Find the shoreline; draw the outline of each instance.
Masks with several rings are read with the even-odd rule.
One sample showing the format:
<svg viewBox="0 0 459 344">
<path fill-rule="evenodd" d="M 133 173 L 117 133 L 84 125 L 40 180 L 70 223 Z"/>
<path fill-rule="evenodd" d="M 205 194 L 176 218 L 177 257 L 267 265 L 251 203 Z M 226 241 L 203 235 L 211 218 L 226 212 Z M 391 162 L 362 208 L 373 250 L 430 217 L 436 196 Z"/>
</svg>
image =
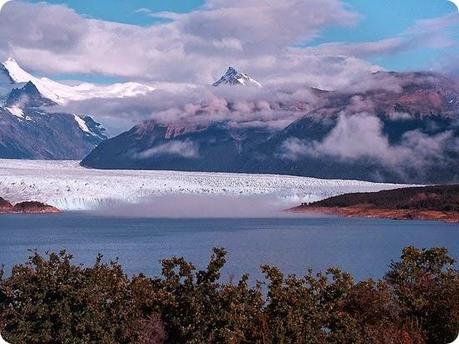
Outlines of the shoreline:
<svg viewBox="0 0 459 344">
<path fill-rule="evenodd" d="M 371 208 L 364 206 L 360 207 L 356 206 L 350 207 L 316 207 L 312 206 L 310 207 L 299 206 L 291 209 L 288 211 L 295 213 L 308 213 L 332 215 L 349 218 L 373 218 L 397 220 L 410 220 L 433 221 L 439 221 L 454 224 L 459 224 L 459 213 L 455 212 L 447 212 L 431 210 L 421 210 L 403 209 L 399 210 L 395 209 L 385 209 Z"/>
<path fill-rule="evenodd" d="M 8 201 L 0 197 L 0 215 L 17 214 L 54 214 L 61 213 L 61 210 L 53 206 L 43 203 L 35 201 L 31 201 L 21 202 L 14 205 Z"/>
<path fill-rule="evenodd" d="M 452 223 L 459 223 L 459 185 L 436 185 L 420 187 L 412 187 L 375 192 L 363 193 L 344 194 L 312 203 L 304 203 L 297 207 L 290 209 L 294 212 L 308 212 L 328 214 L 349 217 L 383 218 L 397 220 L 419 220 L 440 221 Z"/>
</svg>

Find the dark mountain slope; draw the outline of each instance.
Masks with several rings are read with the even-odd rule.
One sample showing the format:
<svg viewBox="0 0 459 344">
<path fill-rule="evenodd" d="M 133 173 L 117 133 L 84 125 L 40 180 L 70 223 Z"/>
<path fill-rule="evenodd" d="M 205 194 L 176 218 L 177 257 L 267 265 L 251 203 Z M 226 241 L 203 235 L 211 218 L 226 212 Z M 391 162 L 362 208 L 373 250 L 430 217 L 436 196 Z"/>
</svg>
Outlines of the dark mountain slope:
<svg viewBox="0 0 459 344">
<path fill-rule="evenodd" d="M 30 82 L 19 88 L 13 88 L 7 98 L 4 106 L 0 106 L 0 158 L 37 159 L 80 159 L 90 152 L 96 145 L 106 139 L 103 128 L 90 117 L 81 117 L 73 114 L 57 113 L 49 113 L 47 109 L 55 103 L 41 95 L 34 83 Z"/>
</svg>

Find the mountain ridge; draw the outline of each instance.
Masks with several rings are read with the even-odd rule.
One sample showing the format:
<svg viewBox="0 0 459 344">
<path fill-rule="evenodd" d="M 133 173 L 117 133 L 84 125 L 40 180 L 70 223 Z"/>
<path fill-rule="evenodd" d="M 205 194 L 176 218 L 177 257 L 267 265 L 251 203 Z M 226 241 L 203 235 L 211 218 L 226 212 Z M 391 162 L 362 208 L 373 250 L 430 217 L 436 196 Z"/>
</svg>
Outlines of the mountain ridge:
<svg viewBox="0 0 459 344">
<path fill-rule="evenodd" d="M 76 101 L 94 98 L 121 98 L 129 96 L 142 95 L 154 90 L 155 88 L 151 86 L 133 82 L 117 83 L 110 85 L 99 85 L 88 83 L 81 83 L 75 86 L 71 86 L 46 78 L 37 78 L 23 69 L 14 58 L 9 58 L 0 65 L 0 73 L 7 74 L 10 80 L 17 84 L 24 84 L 30 81 L 35 85 L 42 95 L 58 104 L 65 104 L 71 101 Z"/>
<path fill-rule="evenodd" d="M 107 138 L 104 128 L 89 116 L 83 116 L 52 111 L 49 109 L 58 104 L 42 93 L 34 82 L 29 79 L 28 75 L 17 70 L 13 73 L 2 64 L 0 71 L 0 90 L 4 93 L 0 100 L 0 158 L 36 159 L 81 159 L 87 154 L 98 144 Z M 10 67 L 16 62 L 11 59 L 7 61 Z M 14 80 L 19 80 L 25 82 L 18 82 Z"/>
<path fill-rule="evenodd" d="M 313 108 L 297 100 L 280 102 L 271 99 L 268 106 L 280 112 L 293 111 L 302 115 L 298 118 L 292 118 L 289 124 L 280 128 L 263 127 L 263 122 L 251 126 L 235 122 L 230 113 L 227 120 L 212 121 L 212 113 L 208 112 L 209 123 L 200 125 L 200 129 L 179 131 L 172 135 L 166 135 L 169 127 L 180 127 L 181 123 L 159 123 L 154 120 L 147 121 L 116 137 L 103 142 L 81 162 L 82 166 L 93 168 L 112 169 L 139 169 L 284 174 L 312 177 L 412 183 L 451 182 L 459 180 L 459 151 L 455 142 L 459 142 L 459 89 L 453 81 L 436 74 L 408 73 L 375 74 L 375 85 L 381 85 L 380 78 L 389 77 L 399 88 L 337 91 L 312 91 L 319 100 Z M 181 154 L 182 150 L 194 154 Z M 200 111 L 200 118 L 206 117 Z"/>
</svg>

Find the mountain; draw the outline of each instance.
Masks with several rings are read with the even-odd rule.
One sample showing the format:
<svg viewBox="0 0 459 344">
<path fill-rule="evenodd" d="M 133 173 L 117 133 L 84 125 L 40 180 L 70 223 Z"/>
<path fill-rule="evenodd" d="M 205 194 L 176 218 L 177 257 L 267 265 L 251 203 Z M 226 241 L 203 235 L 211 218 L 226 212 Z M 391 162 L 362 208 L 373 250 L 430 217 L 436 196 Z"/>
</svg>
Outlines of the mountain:
<svg viewBox="0 0 459 344">
<path fill-rule="evenodd" d="M 280 113 L 290 111 L 304 114 L 285 127 L 275 129 L 263 125 L 262 121 L 256 125 L 236 125 L 230 121 L 211 122 L 199 127 L 187 127 L 185 123 L 163 124 L 151 120 L 143 123 L 116 137 L 103 142 L 80 163 L 87 167 L 109 169 L 151 169 L 197 171 L 287 174 L 312 177 L 412 183 L 446 183 L 459 181 L 459 87 L 455 81 L 435 73 L 384 73 L 373 74 L 375 87 L 365 90 L 349 90 L 342 92 L 311 90 L 317 100 L 313 103 L 296 99 L 282 102 L 271 100 L 269 106 Z M 387 87 L 381 80 L 391 79 L 391 87 Z"/>
<path fill-rule="evenodd" d="M 132 82 L 122 83 L 117 83 L 110 85 L 96 85 L 88 83 L 82 83 L 75 86 L 72 86 L 57 82 L 47 78 L 37 78 L 26 71 L 18 64 L 16 60 L 10 58 L 0 65 L 0 99 L 11 91 L 11 85 L 16 84 L 24 84 L 28 82 L 32 82 L 43 96 L 52 101 L 58 104 L 64 104 L 70 101 L 75 101 L 93 98 L 121 98 L 125 97 L 145 94 L 154 90 L 154 88 L 150 86 Z"/>
<path fill-rule="evenodd" d="M 455 81 L 435 73 L 384 73 L 386 77 L 395 78 L 396 84 L 402 88 L 398 91 L 374 90 L 357 93 L 326 93 L 320 106 L 278 132 L 248 155 L 258 157 L 246 161 L 241 170 L 256 170 L 266 173 L 286 173 L 296 175 L 318 176 L 328 178 L 363 179 L 367 180 L 415 183 L 446 183 L 459 181 L 459 87 Z"/>
<path fill-rule="evenodd" d="M 15 81 L 11 76 L 8 70 L 5 66 L 5 64 L 0 64 L 0 101 L 5 99 L 6 96 L 8 96 L 12 89 L 16 86 L 16 82 Z"/>
<path fill-rule="evenodd" d="M 223 85 L 240 85 L 247 86 L 262 87 L 262 85 L 257 81 L 253 79 L 246 74 L 238 72 L 235 68 L 229 67 L 225 74 L 217 81 L 212 86 L 217 87 Z"/>
<path fill-rule="evenodd" d="M 82 166 L 109 169 L 141 169 L 193 171 L 239 172 L 241 155 L 246 151 L 263 142 L 269 137 L 271 131 L 264 128 L 235 128 L 226 123 L 213 123 L 208 126 L 184 129 L 179 129 L 151 121 L 147 121 L 116 137 L 102 143 L 81 162 Z"/>
<path fill-rule="evenodd" d="M 30 81 L 20 88 L 13 88 L 7 97 L 5 105 L 8 107 L 29 108 L 35 108 L 43 106 L 52 106 L 57 104 L 49 99 L 44 97 L 33 83 Z"/>
<path fill-rule="evenodd" d="M 26 81 L 18 70 L 9 69 L 11 62 L 0 66 L 0 89 L 4 92 L 0 102 L 0 158 L 37 159 L 81 159 L 106 138 L 105 129 L 98 123 L 88 116 L 80 116 L 75 114 L 57 113 L 51 111 L 50 107 L 56 105 L 55 101 L 46 97 L 32 81 Z M 16 80 L 24 80 L 24 82 L 16 82 Z"/>
<path fill-rule="evenodd" d="M 106 138 L 100 125 L 93 126 L 95 122 L 89 117 L 60 113 L 47 113 L 41 110 L 30 108 L 22 109 L 15 107 L 10 108 L 0 107 L 0 158 L 19 159 L 66 159 L 76 160 L 80 159 Z"/>
</svg>

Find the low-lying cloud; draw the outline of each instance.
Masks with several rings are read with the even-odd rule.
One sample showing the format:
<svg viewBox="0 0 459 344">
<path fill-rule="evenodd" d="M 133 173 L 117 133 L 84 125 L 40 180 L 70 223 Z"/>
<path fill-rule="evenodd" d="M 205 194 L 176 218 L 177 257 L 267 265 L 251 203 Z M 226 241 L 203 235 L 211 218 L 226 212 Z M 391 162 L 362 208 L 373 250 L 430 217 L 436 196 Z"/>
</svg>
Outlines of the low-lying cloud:
<svg viewBox="0 0 459 344">
<path fill-rule="evenodd" d="M 143 121 L 152 119 L 159 123 L 169 125 L 180 124 L 184 126 L 194 126 L 205 125 L 211 122 L 218 122 L 227 121 L 239 126 L 255 126 L 277 128 L 283 128 L 292 122 L 319 105 L 322 100 L 307 86 L 295 84 L 286 84 L 281 87 L 274 87 L 268 86 L 263 88 L 229 87 L 218 88 L 209 86 L 193 87 L 177 90 L 158 90 L 141 96 L 111 99 L 92 99 L 69 103 L 62 107 L 56 107 L 52 111 L 86 114 L 94 114 L 97 119 L 110 129 L 112 134 L 125 130 Z"/>
<path fill-rule="evenodd" d="M 293 214 L 286 211 L 285 210 L 297 205 L 299 203 L 283 201 L 274 196 L 244 196 L 202 195 L 171 194 L 159 196 L 135 203 L 113 202 L 107 202 L 94 212 L 104 215 L 127 217 L 175 218 L 266 218 L 289 217 L 298 217 L 302 215 L 298 214 Z M 309 213 L 307 216 L 314 216 Z"/>
<path fill-rule="evenodd" d="M 95 115 L 113 134 L 126 130 L 145 120 L 153 120 L 160 124 L 190 126 L 206 125 L 213 122 L 229 122 L 230 125 L 251 127 L 255 126 L 275 129 L 283 129 L 293 122 L 318 110 L 321 118 L 334 117 L 341 111 L 346 115 L 351 116 L 357 113 L 366 113 L 370 114 L 385 113 L 391 120 L 398 121 L 409 118 L 410 114 L 394 109 L 394 103 L 402 93 L 415 87 L 428 88 L 443 83 L 452 89 L 455 83 L 440 75 L 429 73 L 406 73 L 402 74 L 379 72 L 355 79 L 351 86 L 332 92 L 325 92 L 314 89 L 303 83 L 292 82 L 275 85 L 266 85 L 262 88 L 238 87 L 182 86 L 178 88 L 170 88 L 158 89 L 147 94 L 138 96 L 112 99 L 91 99 L 70 103 L 52 110 L 63 112 Z M 430 98 L 417 96 L 413 104 L 408 103 L 408 111 L 412 114 L 418 112 L 428 114 L 433 111 L 440 111 Z"/>
<path fill-rule="evenodd" d="M 383 166 L 389 167 L 403 175 L 408 170 L 417 170 L 421 173 L 426 167 L 436 165 L 441 167 L 448 161 L 446 151 L 457 146 L 458 141 L 450 130 L 434 135 L 429 135 L 417 130 L 409 131 L 403 134 L 401 141 L 397 144 L 391 144 L 388 137 L 383 133 L 383 123 L 378 117 L 364 113 L 351 116 L 340 115 L 335 126 L 327 136 L 321 141 L 306 142 L 297 138 L 290 138 L 283 143 L 281 157 L 294 160 L 306 157 L 326 157 L 342 161 L 353 162 L 363 159 L 369 159 Z"/>
<path fill-rule="evenodd" d="M 199 157 L 199 148 L 197 144 L 189 140 L 181 141 L 175 140 L 154 147 L 139 153 L 135 153 L 135 157 L 139 159 L 145 159 L 157 156 L 163 156 L 165 155 L 181 157 L 190 159 Z"/>
</svg>

